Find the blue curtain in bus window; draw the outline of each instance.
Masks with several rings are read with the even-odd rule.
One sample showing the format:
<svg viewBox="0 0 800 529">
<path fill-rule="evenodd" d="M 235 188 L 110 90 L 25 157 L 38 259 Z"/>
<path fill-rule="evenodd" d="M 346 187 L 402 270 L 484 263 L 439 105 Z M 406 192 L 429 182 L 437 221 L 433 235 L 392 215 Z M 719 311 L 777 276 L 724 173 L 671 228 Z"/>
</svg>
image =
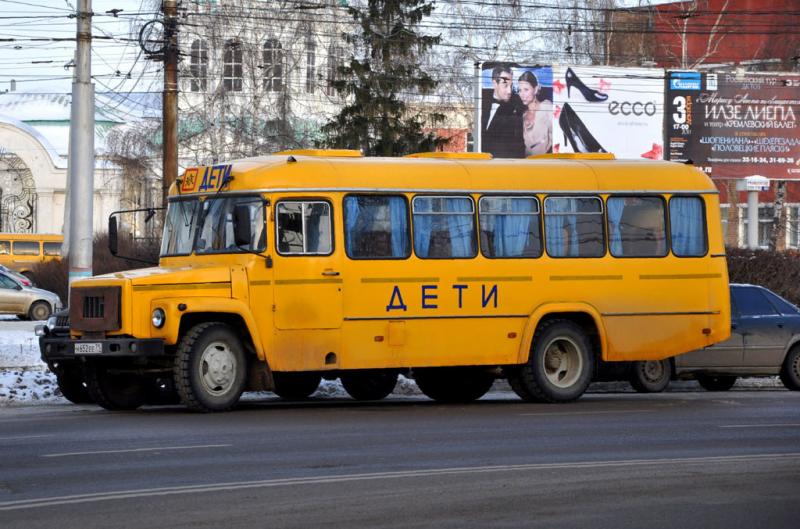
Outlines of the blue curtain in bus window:
<svg viewBox="0 0 800 529">
<path fill-rule="evenodd" d="M 703 205 L 701 199 L 697 197 L 672 197 L 669 202 L 670 212 L 671 240 L 673 253 L 678 256 L 686 257 L 695 256 L 703 256 L 706 252 L 706 238 Z"/>
<path fill-rule="evenodd" d="M 456 215 L 447 215 L 447 228 L 449 233 L 451 246 L 451 256 L 458 258 L 472 257 L 474 253 L 472 241 L 474 240 L 474 221 L 472 213 L 472 204 L 470 200 L 466 198 L 448 198 L 444 200 L 445 210 L 450 213 L 464 213 Z"/>
<path fill-rule="evenodd" d="M 483 229 L 493 234 L 492 257 L 505 258 L 522 257 L 524 253 L 532 232 L 538 231 L 536 212 L 536 203 L 534 199 L 526 198 L 493 198 L 487 199 L 486 212 L 482 217 Z"/>
<path fill-rule="evenodd" d="M 577 231 L 577 216 L 567 214 L 577 211 L 578 203 L 573 199 L 567 198 L 551 197 L 545 201 L 545 223 L 547 240 L 546 244 L 548 253 L 552 256 L 558 257 L 579 256 L 579 242 Z"/>
<path fill-rule="evenodd" d="M 432 213 L 432 199 L 427 197 L 417 197 L 413 203 L 414 243 L 415 253 L 422 258 L 427 258 L 429 254 L 433 223 L 434 216 L 426 213 Z"/>
<path fill-rule="evenodd" d="M 356 236 L 355 229 L 358 222 L 360 209 L 357 197 L 349 196 L 344 198 L 345 227 L 346 233 L 345 231 L 346 250 L 348 255 L 353 256 L 355 251 L 355 242 Z"/>
<path fill-rule="evenodd" d="M 620 229 L 620 223 L 623 213 L 625 202 L 625 198 L 609 198 L 607 201 L 607 211 L 609 224 L 610 234 L 609 244 L 612 255 L 619 256 L 623 255 L 622 237 Z"/>
<path fill-rule="evenodd" d="M 408 254 L 407 245 L 409 238 L 409 229 L 406 211 L 406 201 L 401 197 L 389 197 L 389 201 L 391 226 L 391 241 L 392 257 L 404 257 Z"/>
</svg>

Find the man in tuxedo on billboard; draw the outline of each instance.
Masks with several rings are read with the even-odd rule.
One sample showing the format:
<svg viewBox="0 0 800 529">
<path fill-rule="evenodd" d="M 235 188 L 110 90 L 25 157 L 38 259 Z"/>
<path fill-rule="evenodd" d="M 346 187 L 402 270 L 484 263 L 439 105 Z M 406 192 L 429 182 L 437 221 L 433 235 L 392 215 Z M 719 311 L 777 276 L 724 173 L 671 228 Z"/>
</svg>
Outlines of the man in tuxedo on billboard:
<svg viewBox="0 0 800 529">
<path fill-rule="evenodd" d="M 497 158 L 523 158 L 525 154 L 522 123 L 523 106 L 518 95 L 513 93 L 513 74 L 511 68 L 508 64 L 499 64 L 492 69 L 492 90 L 483 90 L 482 101 L 481 151 L 490 153 Z"/>
</svg>

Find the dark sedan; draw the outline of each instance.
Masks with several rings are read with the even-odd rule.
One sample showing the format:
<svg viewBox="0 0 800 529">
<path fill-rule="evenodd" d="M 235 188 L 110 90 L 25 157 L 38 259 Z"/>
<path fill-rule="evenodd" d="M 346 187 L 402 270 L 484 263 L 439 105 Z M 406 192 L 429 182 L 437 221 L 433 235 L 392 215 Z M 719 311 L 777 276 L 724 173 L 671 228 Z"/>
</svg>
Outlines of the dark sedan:
<svg viewBox="0 0 800 529">
<path fill-rule="evenodd" d="M 602 365 L 598 380 L 628 379 L 636 390 L 643 392 L 655 392 L 664 390 L 672 379 L 696 379 L 703 388 L 710 391 L 724 391 L 730 389 L 739 377 L 779 376 L 784 385 L 791 390 L 800 390 L 800 309 L 769 290 L 759 286 L 732 283 L 731 288 L 731 319 L 732 331 L 729 339 L 708 347 L 664 360 L 635 362 L 622 366 Z"/>
</svg>

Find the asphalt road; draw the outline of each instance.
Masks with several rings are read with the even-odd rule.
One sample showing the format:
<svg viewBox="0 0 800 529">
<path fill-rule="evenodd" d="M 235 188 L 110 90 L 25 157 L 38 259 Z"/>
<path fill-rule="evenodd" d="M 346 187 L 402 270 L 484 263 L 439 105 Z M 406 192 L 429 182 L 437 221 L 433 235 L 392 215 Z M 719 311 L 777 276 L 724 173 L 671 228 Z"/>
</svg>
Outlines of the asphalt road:
<svg viewBox="0 0 800 529">
<path fill-rule="evenodd" d="M 781 390 L 758 390 L 721 393 L 591 394 L 569 405 L 526 404 L 511 400 L 488 400 L 469 405 L 440 405 L 422 398 L 399 398 L 373 404 L 329 400 L 289 405 L 274 400 L 247 402 L 234 412 L 210 415 L 191 414 L 179 408 L 151 408 L 129 413 L 110 413 L 91 406 L 46 406 L 0 409 L 0 528 L 166 527 L 171 528 L 449 527 L 734 528 L 797 528 L 800 517 L 800 393 Z"/>
</svg>

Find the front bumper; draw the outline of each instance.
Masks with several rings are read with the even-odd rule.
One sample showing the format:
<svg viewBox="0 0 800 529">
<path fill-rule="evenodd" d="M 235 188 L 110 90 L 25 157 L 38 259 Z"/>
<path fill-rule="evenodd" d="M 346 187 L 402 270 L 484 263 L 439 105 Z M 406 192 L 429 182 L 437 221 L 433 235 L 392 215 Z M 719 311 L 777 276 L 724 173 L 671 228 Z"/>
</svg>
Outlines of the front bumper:
<svg viewBox="0 0 800 529">
<path fill-rule="evenodd" d="M 152 339 L 139 339 L 131 337 L 125 337 L 98 339 L 77 340 L 66 336 L 47 335 L 39 337 L 39 344 L 43 362 L 95 357 L 125 357 L 129 358 L 162 356 L 165 354 L 163 340 L 158 338 Z M 99 344 L 92 347 L 96 352 L 76 352 L 75 344 Z"/>
</svg>

